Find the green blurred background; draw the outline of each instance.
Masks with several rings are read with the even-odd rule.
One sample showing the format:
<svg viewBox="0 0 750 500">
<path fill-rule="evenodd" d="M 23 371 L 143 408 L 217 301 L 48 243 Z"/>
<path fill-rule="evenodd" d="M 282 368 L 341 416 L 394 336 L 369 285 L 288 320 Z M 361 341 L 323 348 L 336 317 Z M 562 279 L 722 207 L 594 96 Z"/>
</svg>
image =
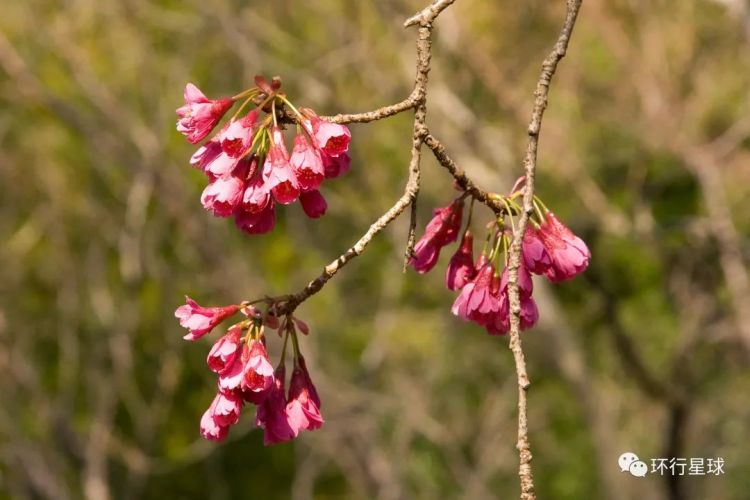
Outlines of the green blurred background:
<svg viewBox="0 0 750 500">
<path fill-rule="evenodd" d="M 0 411 L 0 498 L 35 499 L 267 498 L 504 499 L 517 496 L 516 381 L 507 338 L 495 338 L 449 315 L 453 295 L 442 286 L 447 250 L 435 271 L 425 276 L 400 271 L 408 221 L 400 218 L 321 292 L 298 309 L 313 331 L 302 343 L 323 400 L 326 426 L 289 444 L 264 448 L 249 411 L 222 446 L 199 438 L 198 420 L 213 396 L 215 378 L 204 365 L 210 339 L 188 344 L 172 313 L 186 292 L 203 304 L 219 304 L 298 290 L 355 240 L 400 195 L 406 178 L 411 132 L 410 112 L 373 124 L 352 126 L 352 171 L 324 187 L 330 212 L 317 222 L 308 220 L 297 205 L 283 209 L 277 229 L 266 237 L 247 237 L 229 221 L 208 216 L 198 201 L 205 179 L 187 164 L 193 150 L 173 128 L 185 83 L 192 80 L 211 96 L 233 94 L 250 85 L 254 74 L 281 75 L 292 99 L 326 114 L 369 110 L 405 98 L 413 84 L 415 31 L 400 26 L 425 0 L 346 1 L 128 0 L 3 0 L 0 21 Z M 590 245 L 594 258 L 586 274 L 565 285 L 535 284 L 541 324 L 523 336 L 532 384 L 529 400 L 530 432 L 538 497 L 561 499 L 747 499 L 750 488 L 750 292 L 748 287 L 750 150 L 750 2 L 743 0 L 586 0 L 568 52 L 555 79 L 541 141 L 538 193 Z M 457 161 L 487 189 L 504 193 L 520 173 L 532 96 L 541 61 L 557 38 L 565 2 L 458 0 L 436 23 L 427 123 Z M 724 476 L 635 478 L 618 470 L 617 457 L 628 450 L 647 460 L 657 457 L 724 457 Z M 419 226 L 453 195 L 450 177 L 426 154 Z M 474 216 L 477 231 L 490 214 L 482 209 Z M 280 344 L 270 337 L 273 358 Z"/>
</svg>

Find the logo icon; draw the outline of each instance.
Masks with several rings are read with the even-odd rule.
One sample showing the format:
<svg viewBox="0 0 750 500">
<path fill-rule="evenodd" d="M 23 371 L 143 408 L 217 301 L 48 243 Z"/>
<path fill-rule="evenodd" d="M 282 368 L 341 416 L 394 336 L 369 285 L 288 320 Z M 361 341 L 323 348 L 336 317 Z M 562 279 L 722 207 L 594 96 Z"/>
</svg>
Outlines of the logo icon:
<svg viewBox="0 0 750 500">
<path fill-rule="evenodd" d="M 645 477 L 648 472 L 648 468 L 647 464 L 639 459 L 637 455 L 631 452 L 628 452 L 621 454 L 618 460 L 618 464 L 622 472 L 627 472 L 636 477 Z"/>
</svg>

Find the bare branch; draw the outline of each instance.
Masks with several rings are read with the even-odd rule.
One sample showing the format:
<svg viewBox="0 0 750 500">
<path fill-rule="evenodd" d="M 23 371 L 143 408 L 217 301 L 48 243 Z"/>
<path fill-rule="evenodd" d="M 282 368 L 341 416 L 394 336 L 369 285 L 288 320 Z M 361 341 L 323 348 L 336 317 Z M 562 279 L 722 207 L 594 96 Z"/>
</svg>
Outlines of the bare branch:
<svg viewBox="0 0 750 500">
<path fill-rule="evenodd" d="M 430 5 L 405 21 L 404 27 L 409 27 L 418 24 L 425 26 L 432 22 L 444 9 L 453 4 L 455 0 L 436 0 Z"/>
<path fill-rule="evenodd" d="M 478 187 L 474 183 L 447 153 L 445 148 L 440 141 L 432 135 L 428 133 L 424 138 L 424 142 L 432 151 L 439 164 L 447 169 L 458 185 L 465 191 L 469 193 L 478 201 L 484 204 L 492 210 L 498 215 L 506 212 L 506 206 L 498 199 L 494 197 L 489 193 Z"/>
<path fill-rule="evenodd" d="M 520 338 L 520 316 L 521 310 L 518 283 L 518 269 L 520 262 L 522 240 L 529 217 L 533 212 L 534 182 L 537 160 L 538 141 L 544 112 L 547 106 L 550 83 L 560 61 L 565 55 L 571 34 L 581 5 L 582 0 L 568 0 L 566 18 L 561 32 L 553 49 L 543 62 L 540 76 L 534 94 L 535 98 L 531 121 L 528 127 L 529 138 L 524 163 L 526 178 L 521 215 L 515 231 L 509 254 L 509 269 L 508 288 L 510 307 L 510 348 L 513 353 L 516 368 L 519 391 L 518 411 L 518 436 L 517 447 L 519 451 L 519 471 L 522 499 L 536 499 L 531 466 L 532 457 L 528 434 L 527 409 L 527 392 L 530 385 Z"/>
</svg>

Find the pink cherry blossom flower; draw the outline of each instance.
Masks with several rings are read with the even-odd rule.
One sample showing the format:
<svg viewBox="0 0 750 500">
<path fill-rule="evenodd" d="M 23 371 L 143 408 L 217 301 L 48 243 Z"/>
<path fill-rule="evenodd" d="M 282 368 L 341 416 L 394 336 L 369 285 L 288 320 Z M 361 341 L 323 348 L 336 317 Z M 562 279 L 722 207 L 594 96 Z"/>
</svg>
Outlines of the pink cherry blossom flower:
<svg viewBox="0 0 750 500">
<path fill-rule="evenodd" d="M 316 147 L 326 154 L 336 157 L 347 152 L 351 138 L 351 134 L 349 130 L 346 126 L 334 123 L 324 120 L 319 117 L 311 109 L 302 109 L 303 113 L 310 118 L 307 120 L 302 120 L 302 125 L 311 136 Z"/>
<path fill-rule="evenodd" d="M 239 306 L 235 305 L 220 307 L 203 307 L 199 305 L 193 300 L 186 296 L 186 304 L 178 307 L 175 313 L 175 317 L 179 318 L 181 326 L 187 328 L 190 332 L 182 338 L 189 340 L 195 340 L 210 332 L 216 326 L 224 320 L 235 313 L 239 310 Z"/>
<path fill-rule="evenodd" d="M 591 255 L 589 250 L 585 243 L 566 226 L 558 220 L 552 212 L 548 212 L 538 231 L 539 236 L 550 257 L 551 264 L 544 274 L 551 282 L 558 282 L 570 279 L 585 270 L 588 266 Z"/>
<path fill-rule="evenodd" d="M 177 109 L 179 119 L 177 123 L 177 130 L 186 136 L 190 143 L 196 144 L 205 138 L 221 119 L 226 112 L 233 104 L 232 99 L 218 99 L 214 100 L 208 99 L 193 83 L 188 83 L 184 91 L 185 105 Z"/>
<path fill-rule="evenodd" d="M 541 239 L 537 230 L 533 227 L 527 226 L 522 244 L 522 252 L 523 260 L 527 269 L 531 272 L 537 274 L 543 274 L 547 271 L 551 264 L 551 259 Z"/>
<path fill-rule="evenodd" d="M 320 402 L 304 363 L 294 368 L 290 383 L 288 403 L 286 409 L 290 425 L 299 432 L 303 430 L 314 430 L 320 428 L 324 422 L 320 412 L 319 405 Z"/>
<path fill-rule="evenodd" d="M 259 404 L 256 415 L 256 425 L 264 430 L 264 444 L 266 445 L 288 441 L 296 437 L 299 432 L 290 424 L 286 409 L 287 402 L 285 395 L 285 368 L 281 364 L 276 370 L 274 376 L 275 380 L 269 393 L 262 403 Z"/>
<path fill-rule="evenodd" d="M 215 177 L 215 174 L 214 174 L 206 168 L 213 163 L 222 153 L 222 149 L 220 143 L 216 140 L 211 140 L 199 148 L 192 156 L 190 160 L 190 164 L 207 174 L 210 177 Z"/>
<path fill-rule="evenodd" d="M 290 161 L 299 183 L 300 188 L 303 192 L 317 190 L 325 177 L 325 171 L 322 158 L 318 150 L 313 148 L 304 134 L 297 134 L 294 140 L 293 150 Z"/>
<path fill-rule="evenodd" d="M 219 395 L 217 394 L 212 403 L 202 416 L 200 423 L 200 433 L 205 439 L 215 441 L 222 441 L 226 438 L 228 431 L 228 426 L 219 425 L 214 418 L 214 414 Z"/>
<path fill-rule="evenodd" d="M 300 186 L 294 171 L 289 162 L 289 155 L 285 145 L 283 136 L 281 130 L 276 127 L 272 129 L 272 136 L 273 140 L 266 159 L 263 171 L 263 177 L 276 202 L 283 204 L 289 204 L 295 201 L 299 197 L 300 191 Z"/>
<path fill-rule="evenodd" d="M 257 175 L 253 181 L 247 183 L 242 200 L 242 206 L 243 210 L 251 214 L 258 214 L 268 207 L 269 203 L 271 203 L 271 196 L 267 186 L 264 182 L 261 175 Z"/>
<path fill-rule="evenodd" d="M 235 354 L 234 358 L 231 364 L 226 367 L 219 373 L 218 386 L 221 391 L 227 393 L 241 391 L 241 386 L 244 376 L 246 363 L 250 355 L 250 349 L 247 343 L 242 342 L 239 348 L 239 352 Z"/>
<path fill-rule="evenodd" d="M 236 158 L 244 156 L 249 150 L 258 127 L 256 122 L 260 111 L 256 109 L 251 111 L 241 119 L 230 121 L 224 129 L 219 133 L 218 137 L 222 149 L 229 157 Z"/>
<path fill-rule="evenodd" d="M 213 408 L 213 419 L 216 424 L 222 427 L 228 427 L 237 423 L 239 420 L 242 408 L 244 404 L 242 399 L 232 393 L 225 393 L 219 392 L 216 396 Z"/>
<path fill-rule="evenodd" d="M 238 228 L 249 234 L 263 234 L 269 232 L 274 228 L 276 220 L 275 207 L 272 201 L 260 213 L 250 213 L 243 209 L 238 210 L 235 214 L 235 222 Z"/>
<path fill-rule="evenodd" d="M 458 290 L 462 288 L 475 277 L 476 273 L 473 256 L 473 236 L 468 229 L 464 234 L 461 244 L 450 260 L 446 273 L 446 285 L 449 290 Z"/>
<path fill-rule="evenodd" d="M 351 159 L 347 152 L 335 157 L 322 153 L 321 154 L 324 167 L 325 178 L 330 179 L 338 177 L 344 174 L 350 170 Z"/>
<path fill-rule="evenodd" d="M 533 283 L 531 275 L 521 260 L 518 270 L 518 285 L 521 308 L 520 321 L 520 330 L 522 331 L 534 326 L 538 320 L 538 309 L 535 302 L 532 297 L 533 287 Z M 507 265 L 502 274 L 500 284 L 500 294 L 501 306 L 498 314 L 494 316 L 493 320 L 486 323 L 485 326 L 488 332 L 493 335 L 500 335 L 505 334 L 510 330 L 509 313 L 509 302 L 508 285 L 509 269 Z"/>
<path fill-rule="evenodd" d="M 491 321 L 500 309 L 501 304 L 499 290 L 499 278 L 495 277 L 495 270 L 492 264 L 488 263 L 481 268 L 474 280 L 466 284 L 452 306 L 451 310 L 453 314 L 466 320 L 470 320 L 479 324 L 484 325 Z"/>
<path fill-rule="evenodd" d="M 241 383 L 241 389 L 245 392 L 251 392 L 257 394 L 270 390 L 274 382 L 274 369 L 270 363 L 266 349 L 262 341 L 253 339 L 249 343 L 248 357 L 243 368 L 244 373 Z"/>
<path fill-rule="evenodd" d="M 460 229 L 463 204 L 463 200 L 456 200 L 448 206 L 434 210 L 432 219 L 426 227 L 425 233 L 415 246 L 413 255 L 408 262 L 418 273 L 425 273 L 431 270 L 437 262 L 442 247 L 456 240 Z"/>
<path fill-rule="evenodd" d="M 226 175 L 216 179 L 207 186 L 204 190 L 201 197 L 201 202 L 206 210 L 211 211 L 216 217 L 227 217 L 231 216 L 235 209 L 241 202 L 245 187 L 245 183 L 243 179 L 235 175 Z"/>
<path fill-rule="evenodd" d="M 223 336 L 214 344 L 207 357 L 208 368 L 216 373 L 221 373 L 226 369 L 232 365 L 240 350 L 240 337 L 242 333 L 242 328 L 235 325 L 229 329 L 227 333 Z"/>
<path fill-rule="evenodd" d="M 309 217 L 314 219 L 323 216 L 327 209 L 327 204 L 325 199 L 318 190 L 300 193 L 300 202 L 305 213 Z"/>
<path fill-rule="evenodd" d="M 494 317 L 493 321 L 485 325 L 487 332 L 492 335 L 503 335 L 508 333 L 510 329 L 509 304 L 507 293 L 502 293 L 501 304 L 501 308 L 498 314 Z M 537 305 L 532 297 L 521 295 L 520 331 L 524 331 L 532 327 L 537 323 L 539 315 Z"/>
</svg>

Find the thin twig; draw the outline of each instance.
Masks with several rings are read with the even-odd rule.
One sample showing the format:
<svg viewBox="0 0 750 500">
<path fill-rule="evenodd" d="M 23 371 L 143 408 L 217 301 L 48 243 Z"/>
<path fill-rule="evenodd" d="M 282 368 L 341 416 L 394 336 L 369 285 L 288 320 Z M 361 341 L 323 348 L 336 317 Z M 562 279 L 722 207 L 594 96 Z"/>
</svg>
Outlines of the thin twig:
<svg viewBox="0 0 750 500">
<path fill-rule="evenodd" d="M 424 139 L 424 144 L 428 146 L 432 151 L 439 164 L 448 170 L 460 188 L 469 193 L 473 198 L 482 203 L 499 215 L 507 211 L 504 203 L 490 193 L 478 187 L 455 162 L 448 154 L 442 143 L 431 134 L 429 132 Z"/>
<path fill-rule="evenodd" d="M 517 448 L 519 452 L 519 471 L 521 491 L 520 499 L 536 499 L 531 464 L 532 457 L 528 434 L 527 405 L 527 394 L 530 384 L 520 338 L 520 316 L 521 310 L 518 283 L 518 270 L 521 254 L 521 244 L 528 220 L 533 211 L 534 181 L 536 170 L 538 144 L 543 115 L 547 106 L 550 83 L 560 61 L 565 55 L 571 34 L 581 5 L 582 0 L 568 0 L 566 18 L 561 32 L 553 49 L 543 62 L 541 73 L 536 86 L 534 106 L 528 130 L 529 139 L 524 160 L 526 179 L 521 216 L 515 230 L 509 254 L 509 269 L 508 288 L 510 307 L 510 348 L 513 353 L 516 368 L 519 391 L 518 412 L 518 435 Z"/>
<path fill-rule="evenodd" d="M 444 9 L 455 1 L 437 0 L 428 7 L 410 19 L 418 19 L 415 23 L 406 24 L 407 27 L 417 23 L 420 25 L 416 47 L 417 65 L 413 92 L 404 101 L 369 112 L 357 114 L 338 115 L 326 118 L 338 123 L 365 122 L 377 120 L 396 114 L 411 108 L 415 108 L 409 176 L 404 193 L 394 205 L 376 221 L 360 239 L 342 255 L 325 267 L 322 273 L 302 290 L 289 298 L 279 301 L 274 311 L 279 316 L 293 312 L 300 304 L 316 293 L 344 266 L 355 257 L 361 254 L 372 239 L 404 211 L 407 206 L 412 206 L 412 213 L 409 234 L 404 258 L 407 262 L 413 251 L 414 239 L 414 231 L 416 223 L 416 201 L 420 182 L 421 146 L 427 131 L 425 124 L 428 74 L 430 70 L 432 23 Z"/>
</svg>

